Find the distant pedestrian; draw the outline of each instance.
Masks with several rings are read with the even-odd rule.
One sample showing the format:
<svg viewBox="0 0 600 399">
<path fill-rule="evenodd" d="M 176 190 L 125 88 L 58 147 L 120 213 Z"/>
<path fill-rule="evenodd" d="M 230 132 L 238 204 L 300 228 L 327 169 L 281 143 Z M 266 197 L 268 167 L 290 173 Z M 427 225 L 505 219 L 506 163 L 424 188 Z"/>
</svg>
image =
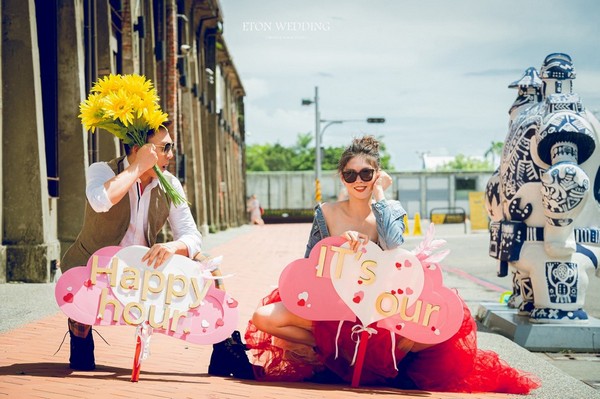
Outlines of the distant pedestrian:
<svg viewBox="0 0 600 399">
<path fill-rule="evenodd" d="M 264 212 L 255 194 L 250 196 L 247 202 L 247 211 L 250 215 L 250 223 L 258 225 L 264 225 L 264 220 L 262 219 L 262 215 Z"/>
</svg>

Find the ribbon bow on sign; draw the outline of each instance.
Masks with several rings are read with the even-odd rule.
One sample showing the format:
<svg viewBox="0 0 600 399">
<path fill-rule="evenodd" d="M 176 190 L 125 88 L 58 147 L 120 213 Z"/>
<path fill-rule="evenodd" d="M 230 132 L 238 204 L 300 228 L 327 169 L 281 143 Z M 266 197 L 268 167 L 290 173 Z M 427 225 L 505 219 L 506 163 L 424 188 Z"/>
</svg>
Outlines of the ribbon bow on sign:
<svg viewBox="0 0 600 399">
<path fill-rule="evenodd" d="M 350 366 L 354 366 L 356 359 L 358 350 L 361 340 L 361 336 L 363 332 L 367 332 L 370 336 L 374 334 L 377 334 L 377 330 L 372 328 L 357 324 L 353 327 L 351 331 L 351 339 L 356 343 L 353 358 Z M 337 355 L 337 348 L 336 353 Z"/>
</svg>

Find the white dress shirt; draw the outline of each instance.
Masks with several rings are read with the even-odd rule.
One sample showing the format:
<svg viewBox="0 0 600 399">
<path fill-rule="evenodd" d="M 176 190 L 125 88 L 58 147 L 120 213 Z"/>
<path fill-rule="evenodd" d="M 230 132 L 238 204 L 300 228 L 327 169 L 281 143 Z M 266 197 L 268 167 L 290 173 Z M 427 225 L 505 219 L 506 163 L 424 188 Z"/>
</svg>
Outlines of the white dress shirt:
<svg viewBox="0 0 600 399">
<path fill-rule="evenodd" d="M 159 184 L 158 179 L 154 178 L 145 188 L 142 192 L 139 178 L 130 188 L 128 193 L 130 201 L 130 222 L 126 233 L 119 246 L 139 245 L 148 246 L 146 235 L 148 220 L 148 209 L 150 201 L 151 190 Z M 201 251 L 202 236 L 198 230 L 187 202 L 176 207 L 171 202 L 168 219 L 173 233 L 174 240 L 183 242 L 187 246 L 189 257 L 192 258 Z M 104 183 L 113 178 L 115 174 L 106 162 L 96 162 L 89 166 L 87 179 L 86 196 L 92 208 L 97 212 L 106 212 L 113 206 L 104 187 Z M 167 171 L 163 171 L 164 176 L 181 195 L 185 197 L 181 184 L 177 178 Z M 123 162 L 126 169 L 129 165 L 126 157 Z"/>
</svg>

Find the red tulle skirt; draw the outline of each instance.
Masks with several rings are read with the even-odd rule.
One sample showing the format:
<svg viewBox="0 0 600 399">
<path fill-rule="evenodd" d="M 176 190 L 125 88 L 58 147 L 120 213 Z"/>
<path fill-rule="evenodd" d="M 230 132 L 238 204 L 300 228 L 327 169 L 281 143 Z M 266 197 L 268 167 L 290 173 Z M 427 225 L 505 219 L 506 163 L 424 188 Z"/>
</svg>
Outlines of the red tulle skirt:
<svg viewBox="0 0 600 399">
<path fill-rule="evenodd" d="M 454 392 L 491 392 L 525 394 L 540 386 L 539 378 L 511 367 L 494 352 L 477 349 L 476 325 L 468 308 L 463 303 L 464 311 L 463 322 L 458 332 L 450 339 L 417 352 L 406 352 L 402 350 L 404 339 L 396 335 L 395 355 L 396 369 L 392 355 L 392 339 L 390 331 L 378 328 L 369 338 L 360 380 L 360 385 L 386 385 L 406 389 Z M 353 367 L 351 363 L 356 349 L 356 335 L 352 335 L 352 328 L 357 323 L 343 322 L 337 341 L 338 355 L 336 359 L 336 339 L 339 325 L 338 321 L 319 321 L 312 324 L 316 343 L 316 361 L 309 356 L 299 355 L 274 344 L 272 336 L 259 330 L 250 321 L 245 336 L 246 343 L 251 350 L 256 365 L 263 366 L 257 368 L 257 379 L 265 381 L 300 381 L 311 378 L 314 374 L 328 369 L 347 382 L 352 380 Z M 281 301 L 278 288 L 262 300 L 262 305 Z"/>
</svg>

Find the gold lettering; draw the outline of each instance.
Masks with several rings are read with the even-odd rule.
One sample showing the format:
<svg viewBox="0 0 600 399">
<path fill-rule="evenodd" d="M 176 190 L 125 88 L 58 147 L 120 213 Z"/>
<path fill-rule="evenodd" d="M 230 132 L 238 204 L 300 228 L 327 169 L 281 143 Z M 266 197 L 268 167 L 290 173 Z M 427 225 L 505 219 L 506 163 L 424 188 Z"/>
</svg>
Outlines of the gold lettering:
<svg viewBox="0 0 600 399">
<path fill-rule="evenodd" d="M 136 302 L 129 302 L 125 307 L 123 314 L 123 318 L 126 323 L 132 325 L 138 325 L 142 323 L 145 319 L 145 312 L 143 307 L 140 303 Z M 136 319 L 132 319 L 132 314 L 130 309 L 134 307 L 137 308 L 140 314 Z"/>
<path fill-rule="evenodd" d="M 120 318 L 122 311 L 122 306 L 120 302 L 116 299 L 112 299 L 108 298 L 108 287 L 102 289 L 101 293 L 99 309 L 99 314 L 103 317 L 106 310 L 107 305 L 113 305 L 113 321 L 118 322 Z"/>
<path fill-rule="evenodd" d="M 149 325 L 154 328 L 160 328 L 166 330 L 168 327 L 169 321 L 170 309 L 168 306 L 164 307 L 163 317 L 161 322 L 156 324 L 155 319 L 156 306 L 153 304 L 154 305 L 150 305 L 149 313 L 148 317 Z"/>
<path fill-rule="evenodd" d="M 148 292 L 157 293 L 161 292 L 164 288 L 164 276 L 162 272 L 158 271 L 151 271 L 147 270 L 144 274 L 144 278 L 143 282 L 142 287 L 141 301 L 146 301 Z M 153 288 L 150 284 L 150 280 L 153 276 L 158 278 L 158 283 L 157 287 Z"/>
<path fill-rule="evenodd" d="M 325 260 L 326 259 L 327 247 L 325 246 L 320 247 L 319 261 L 316 276 L 319 277 L 323 277 L 323 272 Z"/>
<path fill-rule="evenodd" d="M 92 259 L 92 267 L 90 279 L 92 284 L 95 285 L 96 283 L 96 274 L 106 274 L 110 275 L 110 285 L 115 288 L 116 285 L 117 272 L 118 264 L 118 258 L 114 256 L 111 260 L 111 268 L 98 268 L 98 256 L 93 254 Z"/>
<path fill-rule="evenodd" d="M 360 276 L 359 277 L 363 282 L 366 286 L 367 285 L 374 283 L 376 279 L 376 276 L 373 270 L 370 269 L 369 266 L 377 267 L 377 263 L 376 262 L 371 260 L 366 260 L 368 261 L 364 261 L 361 265 L 361 270 L 367 275 L 366 277 Z"/>
<path fill-rule="evenodd" d="M 170 331 L 175 332 L 177 329 L 179 321 L 180 318 L 184 318 L 187 316 L 187 312 L 180 311 L 176 309 L 173 311 L 173 315 L 170 328 Z"/>
<path fill-rule="evenodd" d="M 167 281 L 167 289 L 165 297 L 165 304 L 170 304 L 173 296 L 178 297 L 183 297 L 188 293 L 189 289 L 188 280 L 186 276 L 182 275 L 177 275 L 169 274 Z M 175 290 L 175 286 L 174 285 L 176 281 L 180 281 L 182 283 L 182 287 L 180 291 Z"/>
<path fill-rule="evenodd" d="M 408 297 L 404 296 L 401 303 L 399 311 L 400 315 L 400 316 L 403 320 L 410 321 L 417 323 L 420 316 L 421 307 L 422 305 L 422 301 L 418 300 L 416 302 L 415 309 L 412 316 L 408 316 L 406 313 L 408 300 Z"/>
<path fill-rule="evenodd" d="M 123 289 L 128 289 L 139 290 L 139 270 L 135 268 L 126 267 L 124 270 L 121 278 L 120 285 Z M 126 275 L 131 272 L 130 276 Z"/>
<path fill-rule="evenodd" d="M 198 282 L 196 278 L 192 278 L 192 286 L 196 299 L 193 303 L 189 305 L 189 308 L 192 309 L 198 307 L 203 299 L 204 299 L 209 289 L 212 284 L 212 281 L 207 279 L 205 282 L 201 292 L 198 291 L 200 291 L 200 287 L 198 286 Z"/>
<path fill-rule="evenodd" d="M 341 278 L 342 271 L 344 258 L 346 254 L 352 254 L 353 252 L 352 250 L 348 248 L 337 247 L 331 246 L 331 250 L 338 253 L 338 257 L 337 261 L 334 275 L 337 279 Z"/>
<path fill-rule="evenodd" d="M 422 324 L 424 326 L 428 326 L 429 324 L 430 318 L 432 313 L 440 310 L 440 306 L 436 305 L 427 304 L 426 306 L 425 313 Z"/>
<path fill-rule="evenodd" d="M 396 296 L 388 292 L 383 292 L 377 297 L 376 302 L 376 309 L 378 313 L 387 317 L 391 316 L 397 313 L 399 303 Z M 383 309 L 384 302 L 389 302 L 389 309 Z"/>
</svg>

